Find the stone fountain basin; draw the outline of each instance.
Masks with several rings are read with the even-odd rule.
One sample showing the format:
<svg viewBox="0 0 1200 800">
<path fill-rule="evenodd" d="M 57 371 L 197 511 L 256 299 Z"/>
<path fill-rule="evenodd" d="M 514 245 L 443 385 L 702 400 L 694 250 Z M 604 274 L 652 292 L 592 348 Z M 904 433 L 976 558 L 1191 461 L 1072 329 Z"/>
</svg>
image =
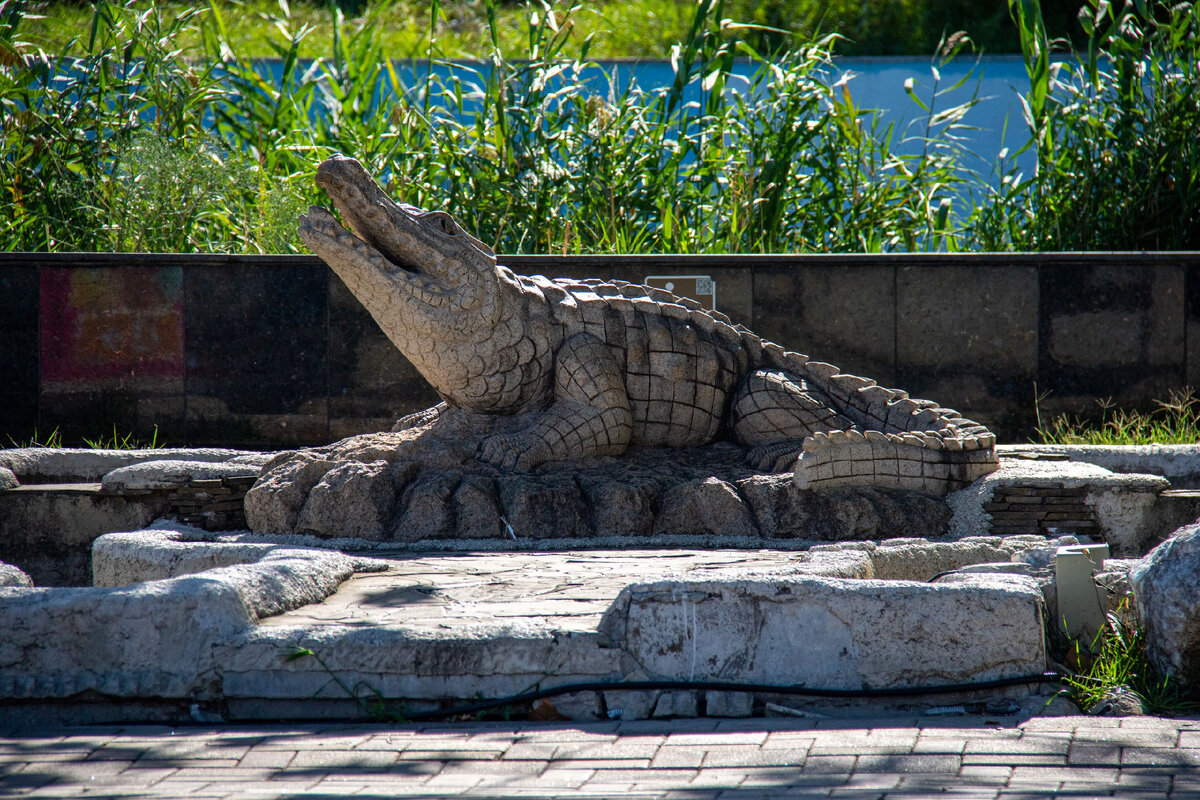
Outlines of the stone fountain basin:
<svg viewBox="0 0 1200 800">
<path fill-rule="evenodd" d="M 353 555 L 307 547 L 295 537 L 261 540 L 160 523 L 155 529 L 101 536 L 93 548 L 96 588 L 0 588 L 0 694 L 9 717 L 64 703 L 90 719 L 167 718 L 213 712 L 228 720 L 360 715 L 363 711 L 342 686 L 412 708 L 518 693 L 534 685 L 655 678 L 798 684 L 825 688 L 908 687 L 1028 675 L 1045 669 L 1042 589 L 1028 574 L 967 572 L 928 583 L 938 573 L 982 562 L 1005 562 L 1048 547 L 1041 537 L 978 537 L 952 542 L 913 540 L 819 546 L 804 552 L 719 550 L 418 553 L 376 549 Z M 606 692 L 559 704 L 559 712 L 577 719 L 594 718 L 619 702 L 626 718 L 651 715 L 660 697 L 652 692 Z M 320 658 L 286 659 L 300 646 Z"/>
<path fill-rule="evenodd" d="M 1108 542 L 1114 555 L 1136 558 L 1176 529 L 1200 516 L 1200 490 L 1173 488 L 1200 485 L 1200 446 L 1180 446 L 1148 448 L 1001 446 L 1001 469 L 948 498 L 948 502 L 900 493 L 797 493 L 786 476 L 763 476 L 743 481 L 695 481 L 659 500 L 658 528 L 631 532 L 597 518 L 593 527 L 552 527 L 552 538 L 531 537 L 522 525 L 537 516 L 528 506 L 550 506 L 563 499 L 553 492 L 542 496 L 532 480 L 530 492 L 501 509 L 509 526 L 494 524 L 487 539 L 463 535 L 392 544 L 417 549 L 562 549 L 606 547 L 724 547 L 801 549 L 818 542 L 910 536 L 1037 534 L 1050 537 L 1071 534 Z M 21 568 L 40 586 L 85 586 L 91 584 L 91 544 L 102 533 L 137 530 L 162 516 L 210 530 L 244 530 L 243 497 L 272 454 L 222 450 L 89 451 L 33 448 L 0 451 L 0 468 L 13 473 L 13 488 L 0 488 L 0 560 Z M 335 531 L 315 545 L 337 549 L 347 533 Z"/>
<path fill-rule="evenodd" d="M 341 687 L 419 708 L 583 680 L 619 681 L 652 678 L 879 688 L 965 682 L 1041 672 L 1045 665 L 1042 619 L 1056 617 L 1054 584 L 1029 564 L 1045 564 L 1054 547 L 1084 534 L 1108 542 L 1116 556 L 1137 556 L 1195 515 L 1199 498 L 1172 493 L 1162 476 L 1116 474 L 1093 463 L 1068 462 L 1044 447 L 1005 451 L 1002 469 L 947 499 L 948 528 L 941 538 L 831 543 L 726 535 L 630 537 L 548 540 L 426 540 L 407 544 L 218 532 L 165 521 L 132 533 L 91 531 L 78 542 L 92 587 L 47 588 L 1 572 L 0 612 L 0 719 L 56 712 L 71 720 L 175 719 L 197 714 L 243 719 L 362 715 L 364 708 Z M 47 479 L 46 503 L 67 503 L 73 492 L 90 492 L 88 503 L 127 503 L 141 516 L 155 503 L 232 502 L 219 491 L 239 492 L 270 454 L 178 452 L 110 455 L 6 452 L 22 483 L 0 494 L 13 508 L 37 505 Z M 555 701 L 559 713 L 583 720 L 620 708 L 626 717 L 687 712 L 690 703 L 667 694 L 614 690 Z M 1198 449 L 1172 448 L 1129 462 L 1181 481 Z M 33 552 L 62 529 L 14 527 Z M 1097 449 L 1070 456 L 1108 462 L 1118 455 Z M 207 522 L 228 511 L 213 505 L 199 515 Z M 317 655 L 288 662 L 299 646 Z M 729 710 L 712 696 L 708 713 Z M 47 563 L 65 560 L 57 551 L 42 556 Z M 933 575 L 964 569 L 930 584 Z M 144 526 L 140 516 L 125 531 Z"/>
</svg>

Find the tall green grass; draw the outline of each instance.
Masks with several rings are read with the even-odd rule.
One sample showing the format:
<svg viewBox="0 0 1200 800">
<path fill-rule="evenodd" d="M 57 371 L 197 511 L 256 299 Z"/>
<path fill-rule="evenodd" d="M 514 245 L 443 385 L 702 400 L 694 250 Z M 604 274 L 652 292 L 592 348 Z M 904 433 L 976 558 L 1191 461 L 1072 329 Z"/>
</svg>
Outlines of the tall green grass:
<svg viewBox="0 0 1200 800">
<path fill-rule="evenodd" d="M 592 80 L 591 39 L 573 32 L 584 6 L 529 4 L 520 18 L 522 47 L 514 51 L 511 9 L 487 0 L 484 59 L 453 71 L 411 69 L 389 58 L 384 39 L 386 5 L 374 5 L 353 21 L 334 8 L 330 36 L 318 61 L 303 58 L 315 29 L 283 3 L 269 16 L 283 79 L 270 79 L 247 53 L 220 4 L 183 11 L 132 2 L 96 4 L 87 31 L 50 56 L 22 39 L 24 3 L 0 1 L 0 250 L 287 251 L 297 250 L 295 212 L 321 199 L 310 180 L 317 164 L 334 151 L 356 156 L 408 203 L 450 209 L 466 226 L 501 252 L 858 252 L 1154 246 L 1193 246 L 1197 228 L 1196 98 L 1195 19 L 1184 12 L 1091 6 L 1087 56 L 1076 71 L 1053 65 L 1037 0 L 1010 0 L 1020 27 L 1032 81 L 1024 101 L 1039 166 L 1034 176 L 1019 176 L 1003 154 L 991 174 L 967 168 L 976 160 L 960 143 L 976 99 L 947 106 L 939 68 L 971 46 L 962 35 L 941 42 L 927 78 L 914 77 L 907 88 L 925 116 L 912 130 L 895 130 L 855 102 L 853 80 L 832 81 L 831 56 L 841 40 L 832 34 L 776 52 L 756 49 L 767 27 L 733 22 L 725 0 L 698 0 L 682 40 L 671 49 L 675 81 L 659 89 Z M 447 9 L 434 0 L 424 22 L 421 55 L 443 64 L 451 57 L 438 39 Z M 204 57 L 185 59 L 183 41 L 199 41 Z M 750 63 L 749 79 L 734 74 L 737 57 Z"/>
<path fill-rule="evenodd" d="M 274 21 L 283 80 L 267 80 L 253 60 L 238 55 L 219 6 L 167 19 L 157 9 L 99 3 L 87 38 L 46 58 L 18 40 L 16 5 L 6 5 L 3 38 L 9 59 L 3 70 L 4 199 L 0 239 L 6 249 L 284 250 L 296 247 L 294 236 L 280 234 L 278 211 L 316 199 L 310 181 L 315 165 L 332 152 L 352 153 L 410 203 L 452 208 L 467 226 L 501 251 L 720 252 L 887 250 L 956 246 L 947 212 L 958 177 L 952 133 L 967 108 L 930 110 L 926 145 L 918 155 L 898 154 L 902 132 L 880 127 L 873 115 L 855 105 L 850 87 L 829 81 L 832 35 L 772 57 L 754 50 L 738 33 L 756 30 L 729 22 L 722 0 L 700 0 L 684 40 L 673 50 L 674 82 L 658 91 L 632 85 L 620 91 L 588 79 L 590 42 L 569 35 L 577 7 L 530 6 L 522 58 L 508 58 L 501 47 L 496 4 L 488 2 L 490 49 L 484 62 L 453 74 L 427 70 L 407 85 L 383 50 L 379 27 L 370 15 L 352 24 L 337 13 L 330 53 L 315 63 L 299 57 L 310 27 L 294 24 L 284 3 Z M 198 62 L 184 61 L 171 46 L 184 29 L 198 31 L 207 56 Z M 435 34 L 441 6 L 431 7 L 427 52 L 437 62 L 444 58 Z M 741 82 L 732 73 L 736 56 L 751 59 L 753 77 Z M 392 90 L 380 100 L 374 94 L 380 82 Z"/>
<path fill-rule="evenodd" d="M 1020 217 L 1021 247 L 1033 250 L 1200 250 L 1200 16 L 1190 1 L 1170 5 L 1136 0 L 1125 3 L 1090 0 L 1079 11 L 1086 40 L 1067 62 L 1052 58 L 1053 50 L 1068 50 L 1062 42 L 1050 42 L 1038 0 L 1008 0 L 1019 27 L 1030 87 L 1021 100 L 1039 163 L 1035 177 L 1013 198 L 1034 213 Z"/>
<path fill-rule="evenodd" d="M 1124 690 L 1133 692 L 1140 700 L 1147 714 L 1172 715 L 1193 715 L 1200 707 L 1196 693 L 1188 691 L 1177 678 L 1160 675 L 1148 658 L 1146 651 L 1146 638 L 1128 604 L 1123 602 L 1116 612 L 1107 613 L 1107 621 L 1096 642 L 1075 642 L 1062 657 L 1072 670 L 1064 682 L 1069 695 L 1085 712 L 1109 698 L 1114 691 Z"/>
</svg>

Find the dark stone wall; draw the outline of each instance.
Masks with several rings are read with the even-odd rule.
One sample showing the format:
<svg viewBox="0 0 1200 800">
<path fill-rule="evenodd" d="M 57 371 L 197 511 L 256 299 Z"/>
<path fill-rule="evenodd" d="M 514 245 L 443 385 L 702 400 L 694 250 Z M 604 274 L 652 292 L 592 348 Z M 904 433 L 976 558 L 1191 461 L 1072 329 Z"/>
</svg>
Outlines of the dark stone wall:
<svg viewBox="0 0 1200 800">
<path fill-rule="evenodd" d="M 314 257 L 128 254 L 0 254 L 0 444 L 59 428 L 67 438 L 132 432 L 147 439 L 157 426 L 160 439 L 175 445 L 216 445 L 268 449 L 319 444 L 387 427 L 399 416 L 434 404 L 437 397 L 334 274 Z M 1023 441 L 1033 434 L 1036 396 L 1043 416 L 1094 411 L 1098 398 L 1143 409 L 1200 378 L 1200 253 L 984 254 L 782 256 L 506 256 L 501 261 L 519 272 L 562 277 L 605 277 L 640 282 L 651 276 L 706 276 L 713 279 L 716 307 L 767 338 L 846 370 L 939 401 L 993 427 L 1004 441 Z"/>
</svg>

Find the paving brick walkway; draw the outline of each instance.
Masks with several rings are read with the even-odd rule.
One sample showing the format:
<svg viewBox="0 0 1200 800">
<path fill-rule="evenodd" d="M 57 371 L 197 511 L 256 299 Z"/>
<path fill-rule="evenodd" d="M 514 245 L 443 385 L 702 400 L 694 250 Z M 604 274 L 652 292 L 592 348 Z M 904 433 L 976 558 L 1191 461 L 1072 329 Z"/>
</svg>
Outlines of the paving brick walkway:
<svg viewBox="0 0 1200 800">
<path fill-rule="evenodd" d="M 469 723 L 410 726 L 304 724 L 172 728 L 156 726 L 86 727 L 0 732 L 0 797 L 357 797 L 593 798 L 709 800 L 791 797 L 920 798 L 948 793 L 956 799 L 1057 797 L 1200 798 L 1200 719 L 1042 717 L 1021 724 L 969 717 L 866 720 L 712 719 L 595 724 Z"/>
</svg>

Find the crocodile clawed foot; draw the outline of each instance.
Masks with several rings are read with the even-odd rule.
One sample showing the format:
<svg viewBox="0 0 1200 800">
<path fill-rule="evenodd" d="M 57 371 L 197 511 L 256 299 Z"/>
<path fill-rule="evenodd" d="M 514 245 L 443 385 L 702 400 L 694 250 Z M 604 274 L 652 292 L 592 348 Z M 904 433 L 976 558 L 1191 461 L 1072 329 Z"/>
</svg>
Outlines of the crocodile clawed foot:
<svg viewBox="0 0 1200 800">
<path fill-rule="evenodd" d="M 502 469 L 528 470 L 551 458 L 548 445 L 537 436 L 525 433 L 499 434 L 488 437 L 481 442 L 477 455 L 479 459 Z"/>
<path fill-rule="evenodd" d="M 756 471 L 766 474 L 786 473 L 794 470 L 796 461 L 800 456 L 802 449 L 802 441 L 789 440 L 754 447 L 749 450 L 745 460 Z"/>
<path fill-rule="evenodd" d="M 391 428 L 391 432 L 399 432 L 425 426 L 437 421 L 448 410 L 447 403 L 443 402 L 437 405 L 427 409 L 407 415 L 399 419 Z"/>
</svg>

